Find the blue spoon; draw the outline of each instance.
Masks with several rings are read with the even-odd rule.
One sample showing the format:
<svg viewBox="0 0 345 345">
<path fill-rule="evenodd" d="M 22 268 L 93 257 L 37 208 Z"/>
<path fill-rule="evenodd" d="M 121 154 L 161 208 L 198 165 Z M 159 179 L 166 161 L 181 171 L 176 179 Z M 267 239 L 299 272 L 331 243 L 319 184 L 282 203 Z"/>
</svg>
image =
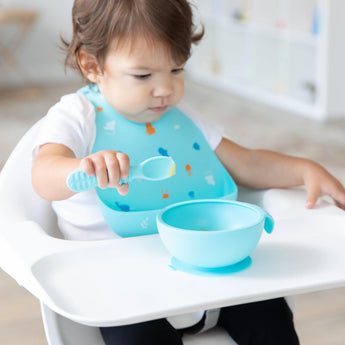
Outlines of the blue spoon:
<svg viewBox="0 0 345 345">
<path fill-rule="evenodd" d="M 147 159 L 139 164 L 134 166 L 130 166 L 129 174 L 128 178 L 124 180 L 120 179 L 120 184 L 124 184 L 129 182 L 135 179 L 142 179 L 150 181 L 157 181 L 165 179 L 170 177 L 176 174 L 175 163 L 171 157 L 163 156 L 150 157 L 152 158 Z M 76 170 L 69 174 L 67 178 L 66 183 L 69 189 L 76 192 L 80 192 L 88 190 L 97 187 L 98 183 L 96 175 L 92 176 L 87 175 L 83 170 Z"/>
</svg>

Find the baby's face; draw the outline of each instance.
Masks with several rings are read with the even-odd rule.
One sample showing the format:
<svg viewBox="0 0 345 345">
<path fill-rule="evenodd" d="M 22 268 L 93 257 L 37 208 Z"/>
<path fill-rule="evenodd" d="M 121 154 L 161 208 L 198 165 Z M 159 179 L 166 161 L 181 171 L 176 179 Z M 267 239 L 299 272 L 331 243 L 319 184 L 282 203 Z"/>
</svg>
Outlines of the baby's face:
<svg viewBox="0 0 345 345">
<path fill-rule="evenodd" d="M 104 71 L 98 79 L 98 85 L 101 92 L 109 104 L 120 114 L 126 118 L 135 122 L 144 123 L 156 121 L 168 110 L 175 106 L 181 100 L 184 90 L 184 64 L 178 65 L 171 59 L 166 49 L 163 45 L 159 44 L 153 46 L 144 39 L 139 38 L 130 45 L 125 45 L 116 50 L 114 49 L 110 50 L 106 58 L 104 66 Z"/>
</svg>

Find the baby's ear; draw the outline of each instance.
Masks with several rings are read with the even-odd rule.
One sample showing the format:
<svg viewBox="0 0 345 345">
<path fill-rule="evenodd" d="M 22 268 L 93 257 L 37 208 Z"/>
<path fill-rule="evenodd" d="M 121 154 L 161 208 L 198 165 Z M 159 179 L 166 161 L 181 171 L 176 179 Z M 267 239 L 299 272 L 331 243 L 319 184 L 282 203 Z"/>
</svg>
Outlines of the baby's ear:
<svg viewBox="0 0 345 345">
<path fill-rule="evenodd" d="M 96 83 L 98 82 L 98 78 L 102 73 L 98 63 L 97 58 L 93 55 L 84 50 L 80 50 L 79 55 L 79 64 L 82 71 L 85 77 L 91 81 L 92 83 Z"/>
</svg>

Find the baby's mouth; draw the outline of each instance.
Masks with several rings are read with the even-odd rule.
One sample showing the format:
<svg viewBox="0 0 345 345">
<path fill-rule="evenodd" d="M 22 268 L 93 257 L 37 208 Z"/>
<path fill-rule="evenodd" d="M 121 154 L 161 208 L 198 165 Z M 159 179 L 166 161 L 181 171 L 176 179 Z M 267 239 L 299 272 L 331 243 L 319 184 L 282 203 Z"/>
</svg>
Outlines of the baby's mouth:
<svg viewBox="0 0 345 345">
<path fill-rule="evenodd" d="M 150 107 L 149 109 L 154 112 L 162 112 L 166 110 L 167 110 L 168 106 L 169 105 L 164 105 L 166 106 L 154 107 Z"/>
</svg>

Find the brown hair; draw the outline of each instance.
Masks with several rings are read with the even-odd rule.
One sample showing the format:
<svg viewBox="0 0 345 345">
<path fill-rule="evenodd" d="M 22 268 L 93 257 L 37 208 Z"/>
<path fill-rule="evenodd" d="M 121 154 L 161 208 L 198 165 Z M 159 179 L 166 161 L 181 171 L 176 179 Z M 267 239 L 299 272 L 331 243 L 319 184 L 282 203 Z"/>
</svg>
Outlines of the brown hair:
<svg viewBox="0 0 345 345">
<path fill-rule="evenodd" d="M 191 7 L 188 0 L 75 0 L 72 11 L 73 35 L 70 43 L 61 38 L 66 52 L 65 65 L 77 70 L 83 76 L 82 68 L 79 63 L 79 51 L 83 49 L 95 56 L 100 67 L 103 71 L 105 58 L 114 39 L 118 45 L 132 41 L 139 33 L 152 42 L 157 39 L 166 46 L 175 62 L 179 64 L 187 61 L 191 53 L 191 45 L 200 41 L 204 33 L 203 26 L 200 32 L 196 32 Z"/>
</svg>

